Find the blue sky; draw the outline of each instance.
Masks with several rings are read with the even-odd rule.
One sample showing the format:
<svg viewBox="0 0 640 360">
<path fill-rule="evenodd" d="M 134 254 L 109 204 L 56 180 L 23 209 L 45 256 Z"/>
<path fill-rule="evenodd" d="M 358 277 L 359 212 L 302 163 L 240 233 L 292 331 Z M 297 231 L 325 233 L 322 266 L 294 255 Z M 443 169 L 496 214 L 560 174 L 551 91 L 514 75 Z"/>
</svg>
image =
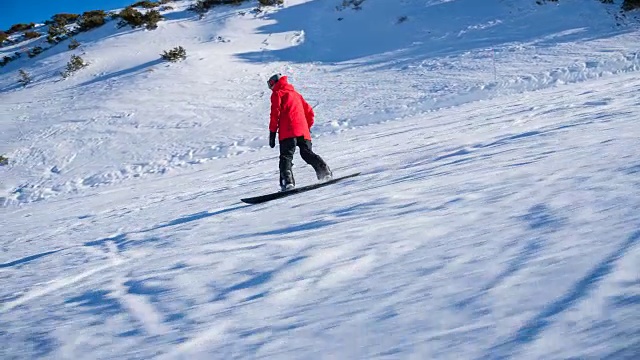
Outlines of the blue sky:
<svg viewBox="0 0 640 360">
<path fill-rule="evenodd" d="M 138 0 L 0 0 L 0 29 L 6 30 L 12 25 L 16 23 L 42 22 L 57 13 L 80 13 L 84 11 L 97 9 L 110 10 L 116 8 L 120 8 L 136 2 Z"/>
</svg>

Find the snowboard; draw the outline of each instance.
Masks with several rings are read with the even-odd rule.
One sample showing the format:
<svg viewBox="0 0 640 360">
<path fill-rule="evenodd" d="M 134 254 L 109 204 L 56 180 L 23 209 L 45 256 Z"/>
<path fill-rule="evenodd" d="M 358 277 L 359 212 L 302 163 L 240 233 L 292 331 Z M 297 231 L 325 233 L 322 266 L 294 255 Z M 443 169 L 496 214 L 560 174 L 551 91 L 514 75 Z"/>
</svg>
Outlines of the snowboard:
<svg viewBox="0 0 640 360">
<path fill-rule="evenodd" d="M 323 187 L 329 185 L 333 184 L 345 179 L 357 176 L 361 174 L 360 172 L 351 174 L 332 179 L 327 181 L 296 188 L 289 190 L 276 192 L 259 196 L 247 198 L 242 198 L 241 201 L 250 204 L 257 204 L 262 203 L 273 200 L 278 199 Z"/>
</svg>

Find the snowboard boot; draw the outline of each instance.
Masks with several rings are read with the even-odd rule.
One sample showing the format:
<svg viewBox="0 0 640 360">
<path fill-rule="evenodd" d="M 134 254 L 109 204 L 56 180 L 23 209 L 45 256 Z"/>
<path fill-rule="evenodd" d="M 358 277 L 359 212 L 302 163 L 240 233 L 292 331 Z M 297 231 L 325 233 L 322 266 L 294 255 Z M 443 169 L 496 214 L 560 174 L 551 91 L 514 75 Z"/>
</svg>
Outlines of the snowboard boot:
<svg viewBox="0 0 640 360">
<path fill-rule="evenodd" d="M 329 165 L 324 165 L 324 166 L 320 168 L 316 171 L 317 179 L 322 182 L 326 181 L 331 180 L 333 176 L 332 172 L 328 166 Z"/>
<path fill-rule="evenodd" d="M 295 188 L 295 185 L 291 184 L 287 184 L 283 186 L 281 186 L 281 190 L 282 192 L 291 190 Z"/>
<path fill-rule="evenodd" d="M 281 173 L 280 180 L 281 191 L 286 191 L 295 188 L 295 181 L 292 174 L 291 170 L 285 170 L 285 171 Z"/>
</svg>

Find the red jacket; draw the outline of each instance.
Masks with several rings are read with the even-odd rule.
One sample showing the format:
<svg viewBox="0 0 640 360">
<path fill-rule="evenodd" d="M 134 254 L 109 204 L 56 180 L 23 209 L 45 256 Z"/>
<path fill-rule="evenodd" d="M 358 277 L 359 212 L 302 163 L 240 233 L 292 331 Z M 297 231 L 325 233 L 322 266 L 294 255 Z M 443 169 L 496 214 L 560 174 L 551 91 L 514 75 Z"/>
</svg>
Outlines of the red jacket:
<svg viewBox="0 0 640 360">
<path fill-rule="evenodd" d="M 310 129 L 314 122 L 314 112 L 312 108 L 287 80 L 287 76 L 282 76 L 272 89 L 270 122 L 269 127 L 270 132 L 275 132 L 279 129 L 279 140 L 303 136 L 306 140 L 311 140 Z"/>
</svg>

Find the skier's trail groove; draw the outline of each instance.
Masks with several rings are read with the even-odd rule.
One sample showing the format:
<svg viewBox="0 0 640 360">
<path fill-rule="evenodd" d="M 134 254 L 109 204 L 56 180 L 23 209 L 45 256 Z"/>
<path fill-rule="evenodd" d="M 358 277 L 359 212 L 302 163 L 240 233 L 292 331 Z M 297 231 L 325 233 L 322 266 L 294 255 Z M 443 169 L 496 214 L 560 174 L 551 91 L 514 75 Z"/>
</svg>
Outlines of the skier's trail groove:
<svg viewBox="0 0 640 360">
<path fill-rule="evenodd" d="M 543 308 L 541 312 L 519 329 L 515 333 L 511 338 L 490 348 L 488 352 L 481 358 L 506 358 L 512 356 L 519 348 L 536 340 L 541 333 L 551 325 L 553 317 L 563 312 L 582 300 L 608 275 L 612 272 L 617 261 L 621 258 L 634 246 L 640 241 L 640 230 L 637 230 L 629 236 L 627 240 L 622 243 L 619 248 L 604 259 L 586 275 L 576 283 L 563 297 Z"/>
</svg>

